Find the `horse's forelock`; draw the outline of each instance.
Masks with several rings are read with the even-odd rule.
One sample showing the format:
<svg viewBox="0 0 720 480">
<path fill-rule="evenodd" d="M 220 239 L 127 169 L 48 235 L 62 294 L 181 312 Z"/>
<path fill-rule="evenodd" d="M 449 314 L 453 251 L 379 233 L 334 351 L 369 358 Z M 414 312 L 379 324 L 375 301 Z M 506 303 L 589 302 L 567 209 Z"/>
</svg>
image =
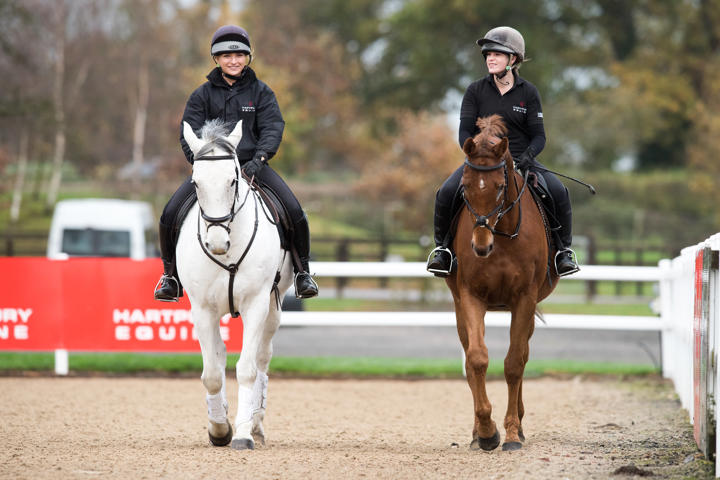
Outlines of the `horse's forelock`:
<svg viewBox="0 0 720 480">
<path fill-rule="evenodd" d="M 215 148 L 218 147 L 228 153 L 234 153 L 235 149 L 227 139 L 228 131 L 227 124 L 219 119 L 214 119 L 212 120 L 208 120 L 203 126 L 200 132 L 201 139 L 207 143 L 198 151 L 197 156 L 201 156 L 207 154 Z"/>
<path fill-rule="evenodd" d="M 500 115 L 495 114 L 490 116 L 478 118 L 476 124 L 480 130 L 479 134 L 476 137 L 476 141 L 490 137 L 497 137 L 499 138 L 507 135 L 507 129 Z"/>
<path fill-rule="evenodd" d="M 503 137 L 507 136 L 507 129 L 500 115 L 495 114 L 487 117 L 481 117 L 477 119 L 476 124 L 480 130 L 480 131 L 473 139 L 475 143 L 482 151 L 493 146 Z"/>
</svg>

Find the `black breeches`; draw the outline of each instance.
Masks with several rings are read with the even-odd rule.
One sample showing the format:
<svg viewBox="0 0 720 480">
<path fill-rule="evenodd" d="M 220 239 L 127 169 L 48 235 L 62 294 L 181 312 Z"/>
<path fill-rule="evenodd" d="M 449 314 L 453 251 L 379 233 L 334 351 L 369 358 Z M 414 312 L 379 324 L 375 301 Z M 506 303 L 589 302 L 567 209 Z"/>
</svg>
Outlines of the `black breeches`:
<svg viewBox="0 0 720 480">
<path fill-rule="evenodd" d="M 460 186 L 463 172 L 464 166 L 460 166 L 448 177 L 437 192 L 436 197 L 436 206 L 438 203 L 449 208 L 454 204 L 459 207 L 459 200 L 461 196 Z"/>
<path fill-rule="evenodd" d="M 436 193 L 434 224 L 434 237 L 436 245 L 441 246 L 449 247 L 452 239 L 450 233 L 451 223 L 454 216 L 462 204 L 461 199 L 461 191 L 460 187 L 463 171 L 463 166 L 459 166 L 445 181 Z"/>
<path fill-rule="evenodd" d="M 180 226 L 177 218 L 181 208 L 191 197 L 194 201 L 196 198 L 196 193 L 194 187 L 191 182 L 191 176 L 188 176 L 172 196 L 164 208 L 159 222 L 169 227 L 173 227 L 179 230 Z"/>
<path fill-rule="evenodd" d="M 559 234 L 562 244 L 560 247 L 570 248 L 572 241 L 572 209 L 568 190 L 555 174 L 542 170 L 536 170 L 544 179 L 555 206 L 555 213 L 556 219 L 560 226 Z M 537 164 L 543 167 L 543 165 L 536 161 Z"/>
<path fill-rule="evenodd" d="M 304 218 L 304 212 L 299 202 L 291 190 L 282 178 L 270 166 L 264 166 L 256 176 L 256 180 L 262 185 L 267 187 L 271 190 L 278 196 L 289 215 L 293 224 L 296 224 Z"/>
</svg>

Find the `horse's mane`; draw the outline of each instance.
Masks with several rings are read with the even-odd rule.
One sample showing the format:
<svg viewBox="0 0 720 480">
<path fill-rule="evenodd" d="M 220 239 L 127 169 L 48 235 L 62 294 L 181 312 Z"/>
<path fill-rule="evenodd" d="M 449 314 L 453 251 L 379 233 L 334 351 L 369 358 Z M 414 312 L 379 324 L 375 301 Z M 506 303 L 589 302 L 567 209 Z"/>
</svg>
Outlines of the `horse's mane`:
<svg viewBox="0 0 720 480">
<path fill-rule="evenodd" d="M 491 137 L 495 137 L 500 138 L 507 135 L 508 130 L 503 121 L 501 116 L 497 114 L 494 114 L 489 116 L 478 118 L 476 124 L 481 131 L 475 136 L 474 140 L 478 145 L 483 140 L 485 140 Z"/>
<path fill-rule="evenodd" d="M 228 125 L 220 119 L 212 119 L 207 121 L 202 127 L 200 133 L 200 138 L 207 142 L 198 152 L 196 156 L 201 156 L 206 154 L 214 148 L 218 147 L 230 153 L 234 153 L 236 151 L 227 139 L 228 131 Z"/>
</svg>

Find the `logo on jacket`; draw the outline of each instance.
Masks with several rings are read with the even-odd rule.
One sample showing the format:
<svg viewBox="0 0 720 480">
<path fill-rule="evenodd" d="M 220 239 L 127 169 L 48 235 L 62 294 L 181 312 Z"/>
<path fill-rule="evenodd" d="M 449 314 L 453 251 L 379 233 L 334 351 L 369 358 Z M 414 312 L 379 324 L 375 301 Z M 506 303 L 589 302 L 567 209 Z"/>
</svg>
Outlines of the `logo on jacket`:
<svg viewBox="0 0 720 480">
<path fill-rule="evenodd" d="M 521 105 L 512 107 L 514 112 L 525 114 L 527 113 L 527 108 L 523 106 L 525 104 L 521 102 Z"/>
<path fill-rule="evenodd" d="M 244 112 L 255 112 L 255 106 L 254 106 L 252 101 L 250 101 L 249 100 L 248 105 L 243 105 L 240 109 Z"/>
</svg>

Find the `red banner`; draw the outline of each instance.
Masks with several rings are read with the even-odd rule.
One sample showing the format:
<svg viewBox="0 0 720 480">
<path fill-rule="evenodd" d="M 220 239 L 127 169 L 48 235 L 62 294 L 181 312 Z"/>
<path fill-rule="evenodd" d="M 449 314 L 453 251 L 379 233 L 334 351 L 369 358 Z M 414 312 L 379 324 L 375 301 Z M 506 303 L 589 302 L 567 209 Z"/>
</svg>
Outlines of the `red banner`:
<svg viewBox="0 0 720 480">
<path fill-rule="evenodd" d="M 0 350 L 52 350 L 60 348 L 79 351 L 200 352 L 191 318 L 189 301 L 185 295 L 178 303 L 158 302 L 153 299 L 153 289 L 162 271 L 160 259 L 136 260 L 112 258 L 75 258 L 67 260 L 51 260 L 39 257 L 0 257 Z M 229 352 L 240 352 L 242 345 L 242 321 L 226 315 L 221 321 L 221 333 Z"/>
</svg>

